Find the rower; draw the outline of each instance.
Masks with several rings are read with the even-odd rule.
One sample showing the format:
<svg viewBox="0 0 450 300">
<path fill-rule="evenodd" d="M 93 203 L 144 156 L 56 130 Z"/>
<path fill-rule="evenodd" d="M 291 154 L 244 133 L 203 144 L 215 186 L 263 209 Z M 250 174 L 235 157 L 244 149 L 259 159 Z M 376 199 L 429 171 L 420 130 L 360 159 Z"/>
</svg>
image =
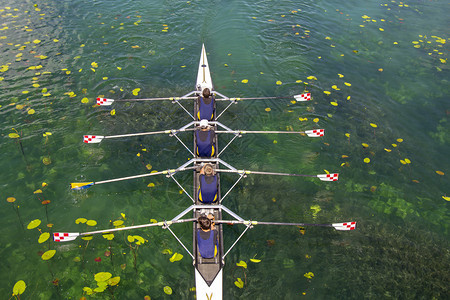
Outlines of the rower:
<svg viewBox="0 0 450 300">
<path fill-rule="evenodd" d="M 208 121 L 204 119 L 200 121 L 199 129 L 197 129 L 195 133 L 196 135 L 196 150 L 197 156 L 202 157 L 212 157 L 215 152 L 214 141 L 215 137 L 215 133 L 213 129 L 208 125 Z"/>
<path fill-rule="evenodd" d="M 212 221 L 213 217 L 211 214 L 207 216 L 203 215 L 198 218 L 198 223 L 200 227 L 197 231 L 197 240 L 198 248 L 200 255 L 204 258 L 213 258 L 217 255 L 218 243 L 218 231 L 214 227 Z"/>
<path fill-rule="evenodd" d="M 199 121 L 205 119 L 211 122 L 214 118 L 214 96 L 212 96 L 209 88 L 205 88 L 202 93 L 202 95 L 198 97 L 197 102 L 198 100 L 198 111 L 197 115 Z"/>
<path fill-rule="evenodd" d="M 207 164 L 201 168 L 199 177 L 198 198 L 199 201 L 205 204 L 208 204 L 217 202 L 218 194 L 218 179 L 214 172 L 213 167 L 209 164 Z"/>
</svg>

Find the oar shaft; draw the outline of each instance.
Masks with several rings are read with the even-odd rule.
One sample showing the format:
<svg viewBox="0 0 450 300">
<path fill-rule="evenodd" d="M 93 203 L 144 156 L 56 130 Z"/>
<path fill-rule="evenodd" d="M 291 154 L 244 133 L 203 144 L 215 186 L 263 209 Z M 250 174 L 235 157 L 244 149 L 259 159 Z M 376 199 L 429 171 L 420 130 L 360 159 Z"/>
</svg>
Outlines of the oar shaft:
<svg viewBox="0 0 450 300">
<path fill-rule="evenodd" d="M 161 98 L 151 98 L 133 99 L 124 99 L 114 100 L 117 102 L 136 101 L 157 101 L 172 100 L 170 101 L 179 100 L 192 99 L 196 99 L 199 97 L 165 97 Z"/>
<path fill-rule="evenodd" d="M 119 178 L 100 181 L 94 183 L 95 185 L 100 184 L 114 182 L 125 180 L 133 179 L 151 176 L 165 174 L 182 171 L 188 170 L 196 168 L 197 167 L 188 167 L 186 168 L 178 169 L 159 171 L 160 172 L 149 173 L 138 175 L 131 176 Z"/>
<path fill-rule="evenodd" d="M 263 175 L 269 175 L 286 176 L 290 176 L 309 177 L 317 177 L 317 175 L 313 175 L 297 174 L 286 173 L 268 172 L 257 171 L 241 170 L 231 170 L 221 169 L 217 169 L 216 172 L 236 173 L 256 174 Z"/>
<path fill-rule="evenodd" d="M 217 133 L 224 133 L 243 134 L 248 134 L 246 133 L 255 134 L 282 134 L 286 133 L 295 134 L 303 134 L 306 132 L 302 131 L 256 131 L 238 130 L 227 130 L 223 131 L 214 131 Z"/>
<path fill-rule="evenodd" d="M 106 136 L 103 138 L 106 139 L 116 138 L 129 137 L 140 136 L 147 135 L 166 134 L 175 133 L 187 131 L 192 131 L 195 129 L 193 128 L 186 128 L 182 129 L 178 129 L 166 130 L 150 132 L 137 133 L 129 134 L 118 135 Z"/>
<path fill-rule="evenodd" d="M 80 236 L 97 234 L 104 233 L 110 233 L 119 231 L 136 229 L 149 227 L 158 226 L 163 226 L 166 224 L 165 223 L 169 225 L 179 223 L 192 222 L 198 220 L 195 218 L 191 218 L 189 219 L 184 219 L 173 221 L 159 222 L 155 223 L 151 223 L 140 225 L 131 226 L 118 228 L 108 229 L 101 230 L 88 232 L 80 233 Z"/>
<path fill-rule="evenodd" d="M 300 223 L 296 223 L 276 222 L 269 222 L 251 221 L 247 221 L 227 220 L 214 220 L 215 223 L 236 224 L 244 224 L 249 225 L 247 224 L 256 225 L 266 225 L 287 226 L 312 226 L 329 227 L 333 227 L 332 224 L 328 224 Z"/>
<path fill-rule="evenodd" d="M 257 97 L 241 98 L 237 97 L 226 99 L 216 99 L 216 101 L 233 101 L 250 100 L 262 100 L 279 99 L 292 99 L 295 97 L 291 96 L 289 97 Z"/>
</svg>

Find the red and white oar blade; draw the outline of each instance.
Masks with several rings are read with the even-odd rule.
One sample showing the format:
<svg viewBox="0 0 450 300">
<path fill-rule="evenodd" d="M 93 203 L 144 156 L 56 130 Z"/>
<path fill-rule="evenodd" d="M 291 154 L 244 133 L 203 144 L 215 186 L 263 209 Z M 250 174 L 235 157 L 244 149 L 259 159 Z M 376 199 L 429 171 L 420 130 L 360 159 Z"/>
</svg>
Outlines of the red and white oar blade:
<svg viewBox="0 0 450 300">
<path fill-rule="evenodd" d="M 320 137 L 324 136 L 324 129 L 316 129 L 314 130 L 309 130 L 304 132 L 309 136 L 307 137 Z"/>
<path fill-rule="evenodd" d="M 104 106 L 108 106 L 113 105 L 111 104 L 115 101 L 113 99 L 103 98 L 98 97 L 97 100 L 97 105 Z"/>
<path fill-rule="evenodd" d="M 329 174 L 321 174 L 317 175 L 318 178 L 323 181 L 338 181 L 339 174 L 337 173 L 333 173 Z"/>
<path fill-rule="evenodd" d="M 333 223 L 332 225 L 336 230 L 340 230 L 344 231 L 353 230 L 356 228 L 356 222 L 346 222 L 344 223 Z"/>
<path fill-rule="evenodd" d="M 53 238 L 55 242 L 65 242 L 74 240 L 81 234 L 77 233 L 71 233 L 55 232 L 57 233 L 53 233 Z"/>
<path fill-rule="evenodd" d="M 311 93 L 303 93 L 305 94 L 295 95 L 294 94 L 294 98 L 297 102 L 304 101 L 310 101 L 311 99 Z"/>
<path fill-rule="evenodd" d="M 88 135 L 84 135 L 83 138 L 83 142 L 86 143 L 100 143 L 104 137 L 105 136 Z"/>
</svg>

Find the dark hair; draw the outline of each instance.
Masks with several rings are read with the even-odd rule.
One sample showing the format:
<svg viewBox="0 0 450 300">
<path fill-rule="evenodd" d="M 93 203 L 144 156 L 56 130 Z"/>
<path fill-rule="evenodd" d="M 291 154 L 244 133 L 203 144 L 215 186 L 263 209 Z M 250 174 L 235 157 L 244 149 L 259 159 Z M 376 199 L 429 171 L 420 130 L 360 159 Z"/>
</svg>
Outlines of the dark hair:
<svg viewBox="0 0 450 300">
<path fill-rule="evenodd" d="M 203 91 L 203 95 L 205 98 L 209 98 L 211 94 L 209 88 L 205 88 Z"/>
<path fill-rule="evenodd" d="M 209 219 L 205 216 L 201 216 L 198 218 L 198 222 L 201 228 L 201 229 L 205 230 L 209 230 L 211 227 L 211 220 Z"/>
</svg>

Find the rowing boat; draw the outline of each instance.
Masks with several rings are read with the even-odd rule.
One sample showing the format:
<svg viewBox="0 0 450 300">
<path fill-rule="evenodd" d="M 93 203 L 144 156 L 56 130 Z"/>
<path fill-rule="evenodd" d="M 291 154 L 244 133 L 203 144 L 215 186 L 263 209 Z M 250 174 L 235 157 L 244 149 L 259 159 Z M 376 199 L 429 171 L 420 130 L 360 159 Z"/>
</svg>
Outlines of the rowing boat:
<svg viewBox="0 0 450 300">
<path fill-rule="evenodd" d="M 78 237 L 102 233 L 112 233 L 120 231 L 159 226 L 169 231 L 192 258 L 195 271 L 196 299 L 202 300 L 223 299 L 223 270 L 226 256 L 247 231 L 257 225 L 310 226 L 332 227 L 337 230 L 352 230 L 356 228 L 356 222 L 351 222 L 324 224 L 290 223 L 247 221 L 223 205 L 223 201 L 226 197 L 241 180 L 249 175 L 267 175 L 315 177 L 323 181 L 338 181 L 338 173 L 312 175 L 244 170 L 239 170 L 224 161 L 220 157 L 221 153 L 237 138 L 245 134 L 270 133 L 292 133 L 314 138 L 324 136 L 324 129 L 316 129 L 296 132 L 292 131 L 258 131 L 232 130 L 217 120 L 231 105 L 243 100 L 273 99 L 285 97 L 230 98 L 214 90 L 209 67 L 205 45 L 202 46 L 195 89 L 184 96 L 179 97 L 159 98 L 129 99 L 121 101 L 152 101 L 169 100 L 177 104 L 191 116 L 193 121 L 178 129 L 109 136 L 85 135 L 82 140 L 86 143 L 99 143 L 106 139 L 159 134 L 168 134 L 176 138 L 191 154 L 193 158 L 177 168 L 162 171 L 93 182 L 71 183 L 72 189 L 77 190 L 88 188 L 95 185 L 125 180 L 161 175 L 172 178 L 175 182 L 192 201 L 192 205 L 168 221 L 81 233 L 68 233 L 58 232 L 54 233 L 54 240 L 58 242 L 71 241 Z M 196 148 L 197 143 L 195 131 L 200 130 L 200 120 L 196 117 L 200 109 L 198 101 L 194 101 L 194 114 L 192 115 L 180 102 L 184 100 L 196 100 L 205 88 L 209 88 L 214 96 L 214 112 L 212 120 L 206 123 L 214 132 L 214 154 L 209 157 L 204 157 L 197 155 Z M 212 258 L 203 258 L 200 253 L 197 238 L 197 232 L 200 226 L 196 221 L 200 216 L 212 214 L 215 220 L 219 243 L 216 255 Z M 200 184 L 200 168 L 206 164 L 212 165 L 217 177 L 217 202 L 204 204 L 199 200 L 198 191 Z M 191 222 L 193 226 L 192 253 L 170 228 L 173 224 Z M 223 224 L 242 224 L 246 227 L 229 249 L 225 253 L 223 238 Z M 181 171 L 193 170 L 193 196 L 173 177 Z M 238 179 L 222 197 L 220 183 L 220 173 L 226 174 L 233 173 L 238 175 Z M 178 136 L 181 132 L 194 131 L 194 148 L 193 152 Z M 218 143 L 218 136 L 223 133 L 235 135 L 219 152 Z M 104 98 L 97 98 L 97 104 L 101 106 L 108 106 L 119 100 Z M 310 93 L 292 96 L 297 101 L 308 101 L 312 98 Z M 230 103 L 218 114 L 216 108 L 217 101 L 226 101 Z M 223 220 L 223 211 L 234 219 L 232 220 Z M 193 213 L 192 218 L 182 219 L 186 214 Z"/>
</svg>

